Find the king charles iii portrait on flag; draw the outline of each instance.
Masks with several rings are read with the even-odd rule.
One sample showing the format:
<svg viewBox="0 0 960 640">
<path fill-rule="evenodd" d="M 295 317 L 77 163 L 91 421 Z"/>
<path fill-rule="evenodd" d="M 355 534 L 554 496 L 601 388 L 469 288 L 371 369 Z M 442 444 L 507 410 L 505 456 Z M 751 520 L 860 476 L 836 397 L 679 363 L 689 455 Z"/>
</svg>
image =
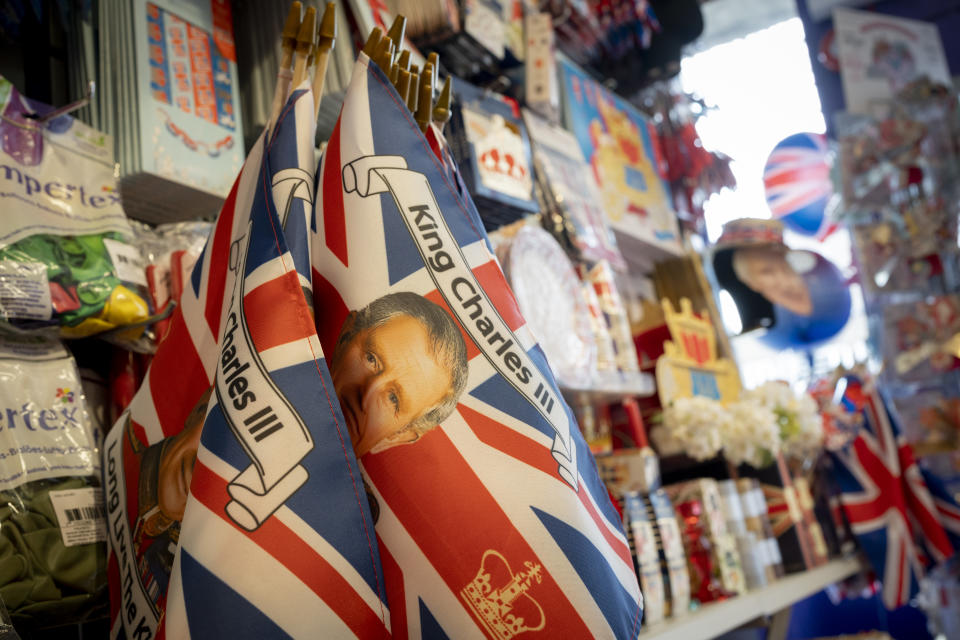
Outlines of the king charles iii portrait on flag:
<svg viewBox="0 0 960 640">
<path fill-rule="evenodd" d="M 342 325 L 330 364 L 331 375 L 357 457 L 381 451 L 392 446 L 412 443 L 451 414 L 466 384 L 468 370 L 466 345 L 458 326 L 442 307 L 415 293 L 399 292 L 377 298 L 362 309 L 350 312 Z"/>
</svg>

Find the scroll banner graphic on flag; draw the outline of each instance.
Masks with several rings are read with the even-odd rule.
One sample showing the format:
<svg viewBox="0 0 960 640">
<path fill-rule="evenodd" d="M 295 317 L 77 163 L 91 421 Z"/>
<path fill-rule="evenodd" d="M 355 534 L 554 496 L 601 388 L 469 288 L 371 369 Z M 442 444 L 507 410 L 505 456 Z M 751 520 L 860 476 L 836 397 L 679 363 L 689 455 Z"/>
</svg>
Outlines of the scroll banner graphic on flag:
<svg viewBox="0 0 960 640">
<path fill-rule="evenodd" d="M 560 476 L 576 490 L 578 485 L 575 452 L 570 432 L 570 421 L 563 404 L 554 399 L 551 382 L 547 381 L 524 351 L 510 348 L 521 343 L 501 317 L 473 274 L 440 211 L 426 175 L 407 169 L 406 161 L 400 156 L 369 156 L 348 163 L 343 170 L 344 189 L 348 193 L 355 192 L 364 197 L 387 192 L 392 196 L 407 227 L 439 292 L 464 328 L 476 344 L 490 344 L 482 352 L 496 370 L 540 412 L 556 432 L 552 453 L 558 463 Z M 492 336 L 501 336 L 500 340 L 492 341 Z"/>
<path fill-rule="evenodd" d="M 310 223 L 315 172 L 313 100 L 307 83 L 291 94 L 276 122 L 254 144 L 185 287 L 166 334 L 131 405 L 105 438 L 104 463 L 110 549 L 107 564 L 111 595 L 111 639 L 210 638 L 390 638 L 391 623 L 372 513 L 308 302 Z"/>
<path fill-rule="evenodd" d="M 252 223 L 244 237 L 233 244 L 238 250 L 235 285 L 221 342 L 221 355 L 215 386 L 218 402 L 223 409 L 225 419 L 251 459 L 252 464 L 230 482 L 228 491 L 233 500 L 226 507 L 227 512 L 236 523 L 248 530 L 255 529 L 308 480 L 308 473 L 299 463 L 314 446 L 307 426 L 270 378 L 253 344 L 243 307 L 246 280 L 244 276 Z"/>
<path fill-rule="evenodd" d="M 310 264 L 317 330 L 358 459 L 375 524 L 393 637 L 417 639 L 441 637 L 532 640 L 557 637 L 637 638 L 643 609 L 639 585 L 620 516 L 612 504 L 569 406 L 561 395 L 544 353 L 520 312 L 467 192 L 443 152 L 445 145 L 436 127 L 423 134 L 385 74 L 361 53 L 318 173 Z"/>
</svg>

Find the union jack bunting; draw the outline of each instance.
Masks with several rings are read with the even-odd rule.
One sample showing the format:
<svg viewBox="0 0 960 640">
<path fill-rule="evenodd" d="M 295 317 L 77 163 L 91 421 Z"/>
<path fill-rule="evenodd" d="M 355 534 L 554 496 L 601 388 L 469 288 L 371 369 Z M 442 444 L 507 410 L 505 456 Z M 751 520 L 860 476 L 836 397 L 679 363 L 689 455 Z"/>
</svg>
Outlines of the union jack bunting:
<svg viewBox="0 0 960 640">
<path fill-rule="evenodd" d="M 443 149 L 423 136 L 384 73 L 361 54 L 319 172 L 312 252 L 312 276 L 318 333 L 358 458 L 376 526 L 393 637 L 419 638 L 637 638 L 643 608 L 636 575 L 620 519 L 598 475 L 594 461 L 536 343 L 518 310 L 467 194 L 443 159 Z"/>
<path fill-rule="evenodd" d="M 848 410 L 860 413 L 862 422 L 858 435 L 851 443 L 835 454 L 834 479 L 840 491 L 839 500 L 851 527 L 882 583 L 882 599 L 887 608 L 892 609 L 906 604 L 917 591 L 919 581 L 929 563 L 939 563 L 953 555 L 955 548 L 950 535 L 958 531 L 960 510 L 937 482 L 929 487 L 887 404 L 877 391 L 866 389 L 862 382 L 851 375 L 842 401 Z"/>
<path fill-rule="evenodd" d="M 112 637 L 117 638 L 374 638 L 391 636 L 386 591 L 373 522 L 360 473 L 316 331 L 309 302 L 309 223 L 312 216 L 315 179 L 313 103 L 306 83 L 291 96 L 273 128 L 254 145 L 223 207 L 214 230 L 186 285 L 169 331 L 128 411 L 116 423 L 104 443 L 104 478 L 109 524 Z"/>
</svg>

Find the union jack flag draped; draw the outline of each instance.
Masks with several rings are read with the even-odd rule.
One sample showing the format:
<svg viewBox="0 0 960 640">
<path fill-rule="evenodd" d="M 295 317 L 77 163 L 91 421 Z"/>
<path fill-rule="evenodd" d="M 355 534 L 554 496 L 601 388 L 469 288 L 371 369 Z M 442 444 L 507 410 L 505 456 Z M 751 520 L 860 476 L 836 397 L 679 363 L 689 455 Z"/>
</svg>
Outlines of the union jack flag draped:
<svg viewBox="0 0 960 640">
<path fill-rule="evenodd" d="M 637 638 L 642 610 L 641 595 L 622 524 L 597 473 L 595 462 L 506 283 L 467 193 L 448 164 L 435 131 L 425 138 L 384 73 L 361 54 L 319 172 L 315 232 L 311 245 L 317 328 L 358 457 L 375 522 L 394 637 L 514 638 L 597 637 Z"/>
<path fill-rule="evenodd" d="M 273 128 L 256 142 L 228 197 L 143 384 L 128 409 L 108 435 L 103 451 L 109 525 L 112 638 L 162 638 L 389 637 L 390 622 L 376 536 L 360 473 L 315 329 L 308 297 L 310 286 L 308 225 L 312 216 L 315 178 L 313 103 L 307 83 L 292 94 Z"/>
<path fill-rule="evenodd" d="M 850 375 L 842 402 L 848 411 L 860 413 L 862 424 L 856 438 L 835 455 L 834 479 L 840 491 L 839 501 L 852 529 L 882 583 L 882 599 L 887 608 L 892 609 L 906 604 L 917 591 L 926 567 L 933 563 L 939 563 L 952 556 L 960 539 L 960 510 L 936 477 L 920 468 L 898 426 L 896 417 L 878 391 L 869 389 L 857 378 Z"/>
</svg>

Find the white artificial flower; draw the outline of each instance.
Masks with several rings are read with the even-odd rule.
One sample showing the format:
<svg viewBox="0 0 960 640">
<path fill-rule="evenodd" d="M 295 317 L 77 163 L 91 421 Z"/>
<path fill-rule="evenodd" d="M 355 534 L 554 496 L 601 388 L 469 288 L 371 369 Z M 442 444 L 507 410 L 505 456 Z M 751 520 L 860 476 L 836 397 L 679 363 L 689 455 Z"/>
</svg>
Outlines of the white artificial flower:
<svg viewBox="0 0 960 640">
<path fill-rule="evenodd" d="M 779 437 L 785 454 L 792 457 L 806 457 L 814 455 L 821 448 L 823 438 L 822 419 L 816 401 L 807 393 L 796 395 L 786 383 L 771 381 L 763 384 L 758 387 L 743 394 L 743 399 L 757 403 L 773 411 L 776 416 L 779 429 Z"/>
<path fill-rule="evenodd" d="M 664 411 L 664 429 L 669 432 L 670 444 L 678 443 L 685 454 L 700 461 L 712 459 L 721 450 L 721 431 L 724 427 L 724 422 L 729 419 L 728 414 L 722 405 L 715 400 L 700 396 L 687 398 L 677 398 Z"/>
<path fill-rule="evenodd" d="M 780 448 L 780 429 L 775 412 L 766 406 L 752 400 L 742 400 L 731 404 L 726 408 L 730 417 L 726 431 L 722 432 L 724 456 L 732 463 L 738 465 L 745 463 L 757 468 L 769 465 Z"/>
<path fill-rule="evenodd" d="M 784 442 L 784 450 L 786 454 L 795 457 L 806 457 L 814 455 L 822 447 L 824 435 L 823 430 L 823 420 L 816 401 L 808 394 L 804 393 L 799 396 L 797 402 L 797 409 L 795 417 L 797 428 Z"/>
</svg>

